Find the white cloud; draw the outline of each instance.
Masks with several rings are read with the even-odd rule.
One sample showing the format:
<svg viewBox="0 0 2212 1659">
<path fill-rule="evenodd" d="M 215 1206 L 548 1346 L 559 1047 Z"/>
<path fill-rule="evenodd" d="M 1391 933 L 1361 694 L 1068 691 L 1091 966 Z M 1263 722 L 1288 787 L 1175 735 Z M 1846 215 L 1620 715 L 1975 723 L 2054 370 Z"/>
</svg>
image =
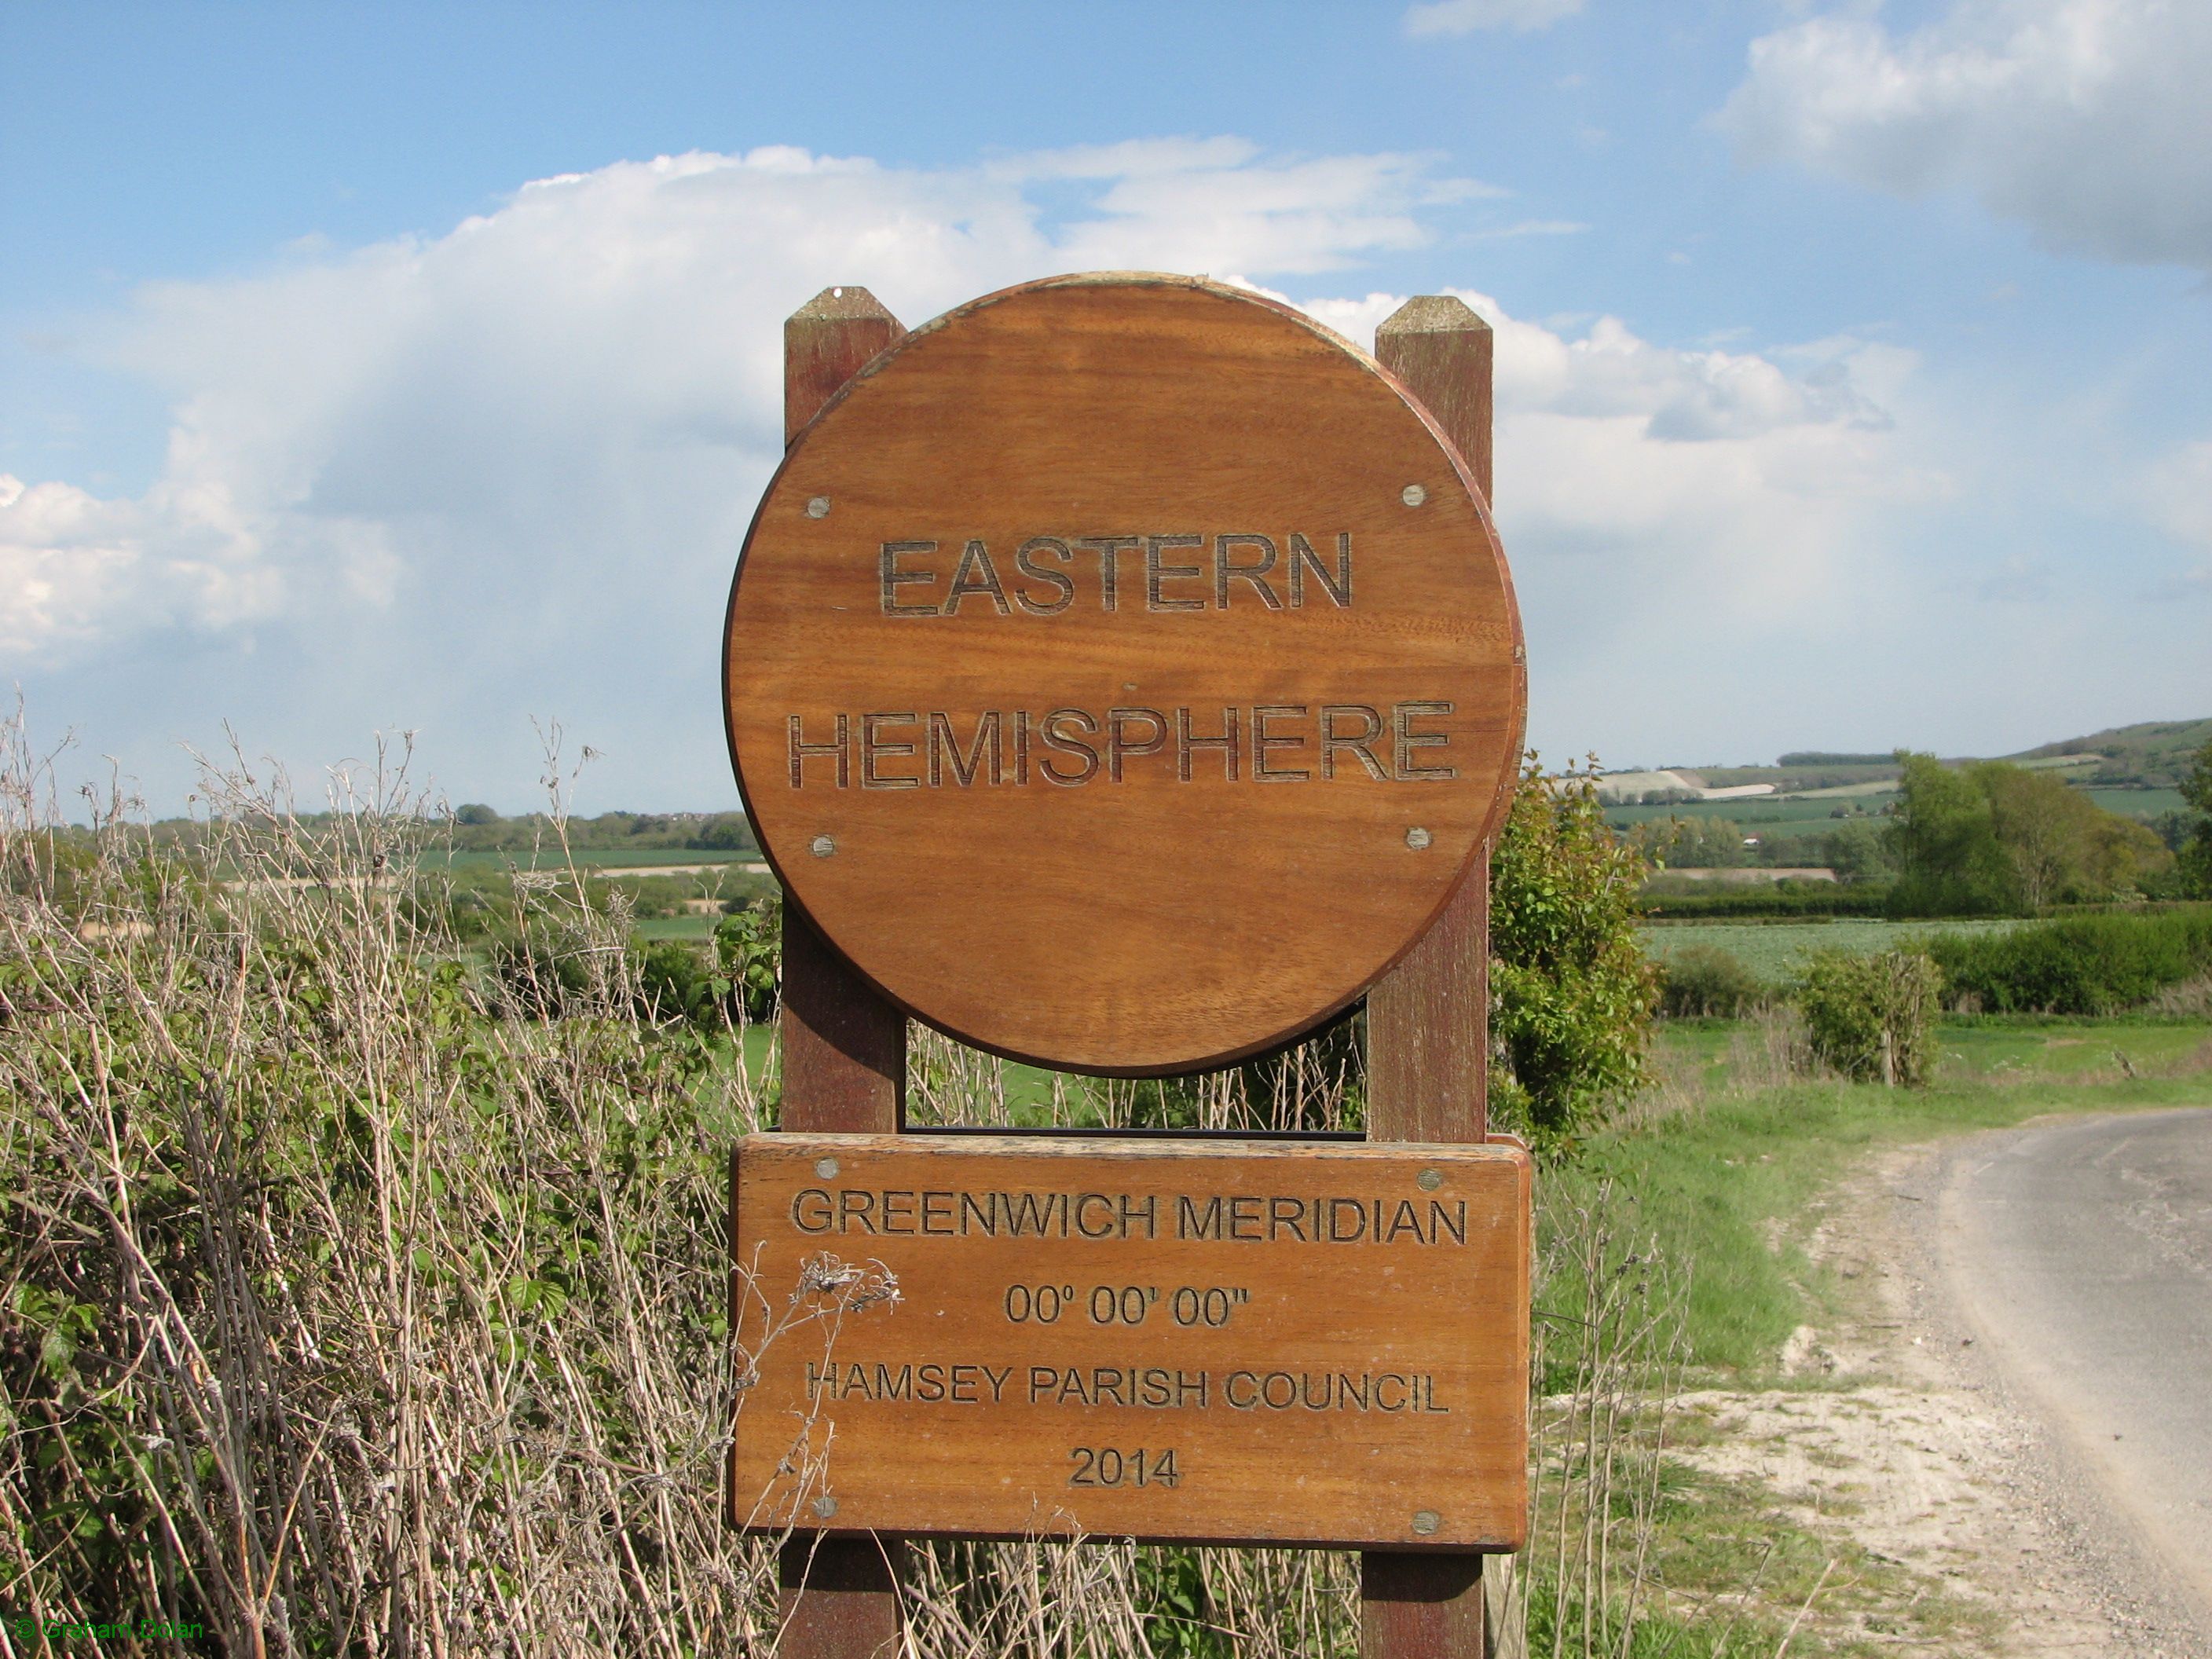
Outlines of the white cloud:
<svg viewBox="0 0 2212 1659">
<path fill-rule="evenodd" d="M 70 483 L 39 483 L 9 501 L 0 540 L 0 644 L 49 659 L 153 626 L 229 629 L 283 616 L 370 611 L 528 553 L 541 582 L 622 550 L 666 558 L 678 534 L 704 544 L 743 521 L 745 490 L 780 453 L 780 319 L 818 288 L 865 273 L 913 321 L 980 291 L 1056 270 L 1124 264 L 1229 273 L 1313 271 L 1425 240 L 1419 210 L 1468 191 L 1413 160 L 1381 155 L 1269 163 L 1241 140 L 1129 143 L 941 173 L 902 172 L 776 147 L 736 157 L 693 155 L 541 180 L 441 238 L 392 241 L 240 282 L 149 288 L 106 348 L 114 365 L 151 376 L 173 399 L 164 471 L 143 499 L 100 501 Z M 1074 222 L 1048 228 L 1024 189 L 1040 179 L 1082 179 L 1097 186 Z"/>
<path fill-rule="evenodd" d="M 1469 192 L 1405 157 L 1267 158 L 1236 141 L 1174 140 L 920 173 L 777 149 L 737 157 L 686 155 L 541 181 L 446 235 L 287 261 L 254 280 L 155 287 L 111 332 L 106 356 L 163 387 L 174 411 L 166 464 L 143 497 L 102 501 L 70 483 L 0 481 L 0 652 L 43 674 L 70 717 L 131 725 L 142 740 L 208 736 L 224 717 L 286 753 L 325 757 L 374 725 L 422 726 L 443 771 L 476 794 L 519 803 L 529 715 L 558 715 L 611 757 L 599 772 L 606 797 L 646 803 L 726 799 L 715 681 L 719 604 L 753 505 L 781 451 L 781 320 L 820 288 L 860 278 L 909 323 L 1010 283 L 1065 269 L 1137 266 L 1299 279 L 1422 240 L 1439 204 Z M 1662 347 L 1611 318 L 1541 325 L 1468 295 L 1498 329 L 1501 513 L 1534 637 L 1570 659 L 1659 623 L 1813 622 L 1815 606 L 1881 587 L 1881 562 L 1856 556 L 1884 513 L 1942 489 L 1911 461 L 1883 405 L 1911 377 L 1905 355 L 1845 339 L 1776 353 Z M 1313 313 L 1364 344 L 1397 296 L 1309 300 Z M 1073 179 L 1089 193 L 1056 223 L 1038 204 Z"/>
<path fill-rule="evenodd" d="M 1976 192 L 1993 211 L 2026 222 L 2048 245 L 2124 261 L 2212 264 L 2212 6 L 2201 0 L 1956 0 L 1939 20 L 1908 33 L 1893 33 L 1873 12 L 1856 9 L 1813 18 L 1754 41 L 1748 75 L 1719 118 L 1748 160 L 1796 161 L 1877 188 L 1910 195 L 1955 185 Z"/>
<path fill-rule="evenodd" d="M 1407 31 L 1413 35 L 1463 34 L 1486 29 L 1507 28 L 1523 33 L 1542 29 L 1581 12 L 1585 0 L 1425 0 L 1409 8 L 1404 20 Z"/>
<path fill-rule="evenodd" d="M 2143 495 L 2154 523 L 2166 534 L 2200 551 L 2203 559 L 2194 574 L 2195 585 L 2212 591 L 2212 441 L 2200 441 L 2173 447 L 2150 468 L 2144 480 Z"/>
<path fill-rule="evenodd" d="M 1863 586 L 1881 572 L 1863 551 L 1885 514 L 1948 495 L 1951 485 L 1938 471 L 1912 459 L 1876 397 L 1902 395 L 1916 366 L 1909 352 L 1849 338 L 1823 341 L 1770 355 L 1655 346 L 1610 316 L 1559 328 L 1512 316 L 1492 296 L 1456 289 L 1495 331 L 1496 456 L 1500 520 L 1525 596 L 1564 579 L 1583 617 L 1647 626 L 1695 614 L 1714 623 L 1810 620 L 1813 607 L 1835 599 L 1846 580 Z M 1377 292 L 1363 298 L 1308 301 L 1304 308 L 1347 337 L 1364 343 L 1403 298 Z"/>
</svg>

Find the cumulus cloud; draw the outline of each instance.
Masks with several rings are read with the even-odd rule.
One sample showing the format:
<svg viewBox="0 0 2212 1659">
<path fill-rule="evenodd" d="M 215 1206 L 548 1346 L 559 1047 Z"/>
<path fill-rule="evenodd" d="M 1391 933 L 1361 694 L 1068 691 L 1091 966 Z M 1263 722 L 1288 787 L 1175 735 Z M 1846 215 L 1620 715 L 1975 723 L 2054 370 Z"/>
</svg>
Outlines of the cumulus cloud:
<svg viewBox="0 0 2212 1659">
<path fill-rule="evenodd" d="M 2212 264 L 2212 8 L 2197 0 L 1954 0 L 1949 10 L 1925 27 L 1897 33 L 1869 9 L 1819 15 L 1754 41 L 1747 75 L 1719 118 L 1747 160 L 1797 161 L 1875 188 L 1911 195 L 1948 186 L 1970 189 L 1996 213 L 2026 222 L 2045 244 L 2121 261 Z"/>
<path fill-rule="evenodd" d="M 647 803 L 723 796 L 715 663 L 720 601 L 757 496 L 781 453 L 781 320 L 820 288 L 861 278 L 909 323 L 1006 283 L 1065 269 L 1140 266 L 1296 281 L 1308 310 L 1364 343 L 1399 296 L 1311 299 L 1328 271 L 1422 240 L 1442 209 L 1480 190 L 1403 156 L 1272 159 L 1240 141 L 1172 139 L 915 172 L 783 149 L 669 158 L 540 181 L 445 235 L 302 256 L 252 280 L 153 287 L 108 331 L 105 356 L 161 386 L 173 410 L 165 465 L 143 496 L 102 501 L 71 483 L 0 478 L 0 651 L 40 672 L 74 715 L 199 738 L 226 716 L 292 752 L 324 756 L 374 724 L 423 727 L 442 768 L 482 795 L 515 778 L 531 714 L 564 715 L 609 757 L 600 775 L 611 795 Z M 1911 374 L 1905 355 L 1848 340 L 1769 353 L 1678 349 L 1645 341 L 1619 319 L 1547 326 L 1468 294 L 1498 330 L 1502 511 L 1534 629 L 1637 624 L 1663 606 L 1706 617 L 1790 618 L 1834 591 L 1843 556 L 1887 507 L 1942 489 L 1905 460 L 1883 400 Z"/>
<path fill-rule="evenodd" d="M 1581 12 L 1585 0 L 1425 0 L 1409 8 L 1405 15 L 1405 27 L 1411 35 L 1464 34 L 1486 29 L 1506 28 L 1525 33 L 1541 29 Z"/>
<path fill-rule="evenodd" d="M 2154 524 L 2166 534 L 2197 550 L 2203 557 L 2192 577 L 2196 586 L 2212 592 L 2212 441 L 2200 441 L 2173 447 L 2152 466 L 2145 480 L 2144 497 Z"/>
</svg>

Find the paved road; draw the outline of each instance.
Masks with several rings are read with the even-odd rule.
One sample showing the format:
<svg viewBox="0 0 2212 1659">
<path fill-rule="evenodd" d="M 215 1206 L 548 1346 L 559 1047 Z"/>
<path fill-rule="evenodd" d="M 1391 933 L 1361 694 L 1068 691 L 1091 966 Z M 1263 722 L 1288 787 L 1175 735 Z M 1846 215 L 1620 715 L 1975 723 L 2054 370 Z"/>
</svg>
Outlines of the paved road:
<svg viewBox="0 0 2212 1659">
<path fill-rule="evenodd" d="M 1971 1141 L 1954 1158 L 1942 1200 L 1939 1251 L 1950 1291 L 2011 1390 L 2045 1417 L 2062 1448 L 2122 1523 L 2131 1527 L 2212 1629 L 2212 1107 L 2044 1124 Z"/>
</svg>

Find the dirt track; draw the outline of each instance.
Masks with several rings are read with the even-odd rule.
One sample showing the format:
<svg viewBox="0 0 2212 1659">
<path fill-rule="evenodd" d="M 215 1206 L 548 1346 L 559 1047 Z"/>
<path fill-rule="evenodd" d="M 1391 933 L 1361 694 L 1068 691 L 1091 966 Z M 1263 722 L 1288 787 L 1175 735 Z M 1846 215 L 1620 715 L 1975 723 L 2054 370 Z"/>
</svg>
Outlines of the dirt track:
<svg viewBox="0 0 2212 1659">
<path fill-rule="evenodd" d="M 2212 1107 L 2035 1125 L 1954 1146 L 1946 1155 L 1935 1243 L 1950 1304 L 1969 1323 L 2000 1386 L 2039 1420 L 2085 1500 L 2085 1521 L 2104 1509 L 2145 1568 L 2194 1613 L 2202 1650 L 2212 1653 Z"/>
<path fill-rule="evenodd" d="M 1801 1328 L 1784 1356 L 1801 1387 L 1755 1392 L 1702 1391 L 1680 1402 L 1707 1418 L 1717 1433 L 1684 1455 L 1714 1474 L 1755 1477 L 1803 1524 L 1837 1528 L 1911 1577 L 1912 1597 L 1948 1597 L 1989 1628 L 1988 1638 L 1919 1642 L 1868 1620 L 1860 1635 L 1904 1653 L 1978 1652 L 2048 1659 L 2212 1659 L 2212 1624 L 2189 1580 L 2130 1512 L 2151 1488 L 2112 1486 L 2109 1461 L 2095 1458 L 2096 1413 L 2052 1407 L 2030 1355 L 2060 1352 L 2031 1322 L 2045 1317 L 2027 1283 L 2051 1278 L 2051 1262 L 2004 1242 L 2008 1225 L 2050 1243 L 2059 1263 L 2070 1259 L 2058 1236 L 2012 1209 L 2006 1186 L 1989 1175 L 2014 1160 L 2028 1167 L 2178 1114 L 2062 1121 L 1889 1153 L 1822 1203 L 1810 1246 L 1843 1280 L 1846 1311 L 1825 1328 Z M 2145 1420 L 2192 1388 L 2212 1413 L 2203 1366 L 2174 1372 L 2155 1342 L 2142 1348 L 2145 1382 L 2112 1383 Z M 2135 1261 L 2110 1204 L 2083 1193 L 2084 1227 L 2107 1229 L 2114 1253 Z M 2191 1454 L 2168 1448 L 2145 1459 L 2186 1483 Z M 2092 1297 L 2114 1319 L 2126 1297 Z M 2164 1321 L 2156 1297 L 2137 1305 L 2146 1319 Z M 2077 1183 L 2060 1179 L 2051 1196 L 2068 1201 Z M 2199 1279 L 2197 1319 L 2212 1321 Z M 2200 1217 L 2196 1261 L 2210 1246 Z M 2212 1110 L 2193 1115 L 2212 1137 Z"/>
</svg>

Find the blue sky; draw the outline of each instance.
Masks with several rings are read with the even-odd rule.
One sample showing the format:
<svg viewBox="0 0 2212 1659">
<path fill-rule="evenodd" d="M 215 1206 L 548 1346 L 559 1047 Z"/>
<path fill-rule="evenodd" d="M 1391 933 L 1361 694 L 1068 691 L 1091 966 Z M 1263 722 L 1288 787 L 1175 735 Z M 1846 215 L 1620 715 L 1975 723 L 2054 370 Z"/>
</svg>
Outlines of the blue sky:
<svg viewBox="0 0 2212 1659">
<path fill-rule="evenodd" d="M 1407 294 L 1461 291 L 1500 329 L 1498 512 L 1531 640 L 1532 741 L 1621 764 L 1751 761 L 1802 746 L 1997 752 L 2112 723 L 2212 713 L 2212 7 L 2154 0 L 1943 0 L 1917 6 L 1474 0 L 1407 6 L 60 6 L 17 1 L 0 21 L 0 672 L 23 689 L 34 734 L 76 733 L 78 769 L 114 755 L 162 811 L 191 786 L 186 744 L 278 757 L 307 792 L 381 732 L 416 732 L 419 770 L 457 798 L 528 805 L 542 768 L 533 717 L 599 750 L 577 791 L 581 808 L 728 804 L 714 684 L 717 620 L 738 538 L 776 452 L 775 354 L 781 316 L 831 281 L 866 283 L 910 324 L 1006 282 L 1092 264 L 1204 270 L 1278 292 L 1360 340 Z"/>
</svg>

